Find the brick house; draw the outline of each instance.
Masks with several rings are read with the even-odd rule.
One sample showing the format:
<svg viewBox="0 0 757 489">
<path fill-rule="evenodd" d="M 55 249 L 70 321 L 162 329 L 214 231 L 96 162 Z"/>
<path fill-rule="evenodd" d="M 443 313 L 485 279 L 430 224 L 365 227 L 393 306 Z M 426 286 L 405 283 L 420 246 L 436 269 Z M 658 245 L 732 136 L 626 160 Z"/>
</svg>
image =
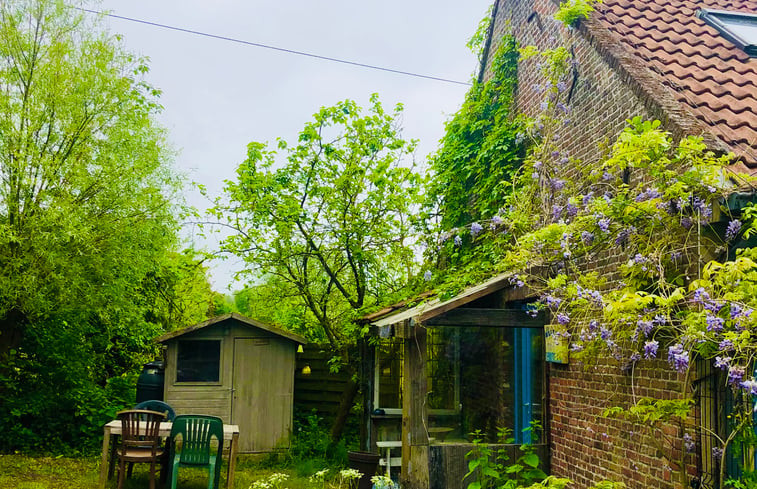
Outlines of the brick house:
<svg viewBox="0 0 757 489">
<path fill-rule="evenodd" d="M 371 418 L 370 448 L 380 448 L 383 464 L 393 464 L 392 447 L 402 447 L 393 465 L 401 464 L 401 478 L 407 487 L 464 488 L 464 454 L 471 448 L 464 433 L 471 428 L 499 423 L 513 430 L 516 444 L 534 441 L 519 432 L 532 420 L 540 421 L 545 428 L 538 448 L 551 474 L 570 478 L 582 489 L 602 480 L 622 481 L 630 488 L 681 488 L 690 483 L 705 488 L 716 488 L 711 442 L 701 435 L 694 455 L 686 458 L 687 483 L 675 479 L 676 461 L 663 455 L 650 437 L 635 432 L 631 423 L 601 416 L 605 408 L 631 401 L 633 395 L 675 399 L 683 380 L 662 361 L 645 363 L 630 376 L 608 362 L 588 371 L 578 365 L 546 362 L 543 353 L 545 316 L 527 317 L 529 294 L 512 286 L 512 277 L 505 273 L 447 300 L 432 300 L 410 309 L 384 310 L 368 318 L 383 341 L 375 348 L 366 405 Z M 534 45 L 543 50 L 565 44 L 577 60 L 569 93 L 572 123 L 560 138 L 560 150 L 591 165 L 601 157 L 598 147 L 610 145 L 630 118 L 659 119 L 676 140 L 686 135 L 700 135 L 712 151 L 736 154 L 732 175 L 757 173 L 757 57 L 757 1 L 606 0 L 574 29 L 567 29 L 552 17 L 559 5 L 551 0 L 497 0 L 493 6 L 491 26 L 479 77 L 487 80 L 492 57 L 505 33 L 514 35 L 520 45 Z M 697 403 L 693 424 L 703 432 L 722 430 L 721 405 L 724 401 L 709 370 L 697 369 Z M 536 60 L 521 62 L 518 71 L 517 111 L 536 116 L 543 96 L 529 88 L 539 82 Z M 612 276 L 619 263 L 610 256 L 584 265 Z M 729 13 L 747 13 L 735 28 Z M 671 435 L 682 435 L 670 426 Z"/>
</svg>

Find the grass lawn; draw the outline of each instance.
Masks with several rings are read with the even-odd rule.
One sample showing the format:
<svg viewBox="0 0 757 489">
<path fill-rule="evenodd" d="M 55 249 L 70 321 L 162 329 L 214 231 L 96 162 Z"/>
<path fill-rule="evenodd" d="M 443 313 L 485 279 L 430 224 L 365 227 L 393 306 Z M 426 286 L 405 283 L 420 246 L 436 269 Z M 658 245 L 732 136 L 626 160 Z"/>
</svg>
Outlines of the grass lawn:
<svg viewBox="0 0 757 489">
<path fill-rule="evenodd" d="M 0 488 L 29 489 L 97 489 L 99 474 L 99 456 L 86 458 L 44 457 L 35 457 L 20 455 L 0 455 Z M 262 468 L 256 460 L 245 456 L 239 456 L 237 466 L 234 489 L 248 489 L 254 481 L 266 477 L 275 472 L 285 473 L 290 476 L 286 483 L 286 488 L 297 489 L 305 489 L 310 487 L 307 476 L 298 476 L 294 470 Z M 179 482 L 176 489 L 207 489 L 207 470 L 180 468 L 179 473 Z M 135 464 L 132 479 L 127 479 L 123 489 L 145 489 L 149 487 L 149 464 Z M 108 489 L 117 488 L 117 480 L 115 476 L 107 484 Z M 224 463 L 221 479 L 221 487 L 225 488 L 226 468 Z"/>
</svg>

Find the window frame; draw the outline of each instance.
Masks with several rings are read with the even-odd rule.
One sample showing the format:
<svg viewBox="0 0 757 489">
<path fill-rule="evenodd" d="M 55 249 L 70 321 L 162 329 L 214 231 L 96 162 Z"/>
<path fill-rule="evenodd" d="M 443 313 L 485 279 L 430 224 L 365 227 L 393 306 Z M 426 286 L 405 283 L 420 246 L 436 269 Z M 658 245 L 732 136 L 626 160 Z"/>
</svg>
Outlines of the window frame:
<svg viewBox="0 0 757 489">
<path fill-rule="evenodd" d="M 175 360 L 174 385 L 185 386 L 191 386 L 195 385 L 206 386 L 218 386 L 223 385 L 224 377 L 224 371 L 223 367 L 224 363 L 224 346 L 222 337 L 205 337 L 201 338 L 186 338 L 177 340 L 175 351 Z M 180 343 L 185 342 L 201 342 L 199 341 L 212 342 L 217 342 L 219 346 L 218 363 L 218 381 L 179 381 L 179 372 L 180 368 L 179 359 Z"/>
<path fill-rule="evenodd" d="M 757 40 L 746 39 L 733 31 L 728 24 L 727 20 L 734 20 L 742 22 L 746 21 L 751 24 L 757 29 L 757 14 L 702 8 L 697 11 L 697 16 L 707 24 L 714 28 L 725 38 L 747 53 L 751 57 L 757 57 Z"/>
</svg>

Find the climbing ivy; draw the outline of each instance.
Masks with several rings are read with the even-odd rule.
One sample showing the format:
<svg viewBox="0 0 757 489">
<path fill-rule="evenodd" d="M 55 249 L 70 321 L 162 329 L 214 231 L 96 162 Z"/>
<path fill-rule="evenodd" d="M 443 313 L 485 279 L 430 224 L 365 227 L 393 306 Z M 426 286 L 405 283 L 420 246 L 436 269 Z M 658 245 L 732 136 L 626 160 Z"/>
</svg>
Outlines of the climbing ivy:
<svg viewBox="0 0 757 489">
<path fill-rule="evenodd" d="M 435 175 L 429 191 L 430 198 L 427 208 L 431 215 L 439 216 L 441 230 L 446 231 L 495 214 L 510 191 L 507 183 L 520 165 L 525 154 L 521 124 L 513 118 L 511 111 L 514 92 L 517 84 L 517 64 L 519 56 L 515 39 L 509 36 L 502 40 L 501 46 L 493 58 L 491 79 L 481 82 L 476 81 L 468 93 L 461 108 L 446 125 L 445 136 L 441 139 L 439 150 L 429 161 Z"/>
</svg>

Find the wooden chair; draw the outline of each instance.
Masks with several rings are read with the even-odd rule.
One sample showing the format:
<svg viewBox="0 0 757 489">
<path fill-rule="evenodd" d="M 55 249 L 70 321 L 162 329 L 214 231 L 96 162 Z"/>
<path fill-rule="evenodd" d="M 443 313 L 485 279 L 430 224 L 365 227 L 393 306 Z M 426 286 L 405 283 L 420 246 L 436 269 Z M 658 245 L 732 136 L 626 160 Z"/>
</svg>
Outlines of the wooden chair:
<svg viewBox="0 0 757 489">
<path fill-rule="evenodd" d="M 155 411 L 134 409 L 118 412 L 116 417 L 121 421 L 122 427 L 121 441 L 116 451 L 119 461 L 118 488 L 122 489 L 126 473 L 126 463 L 150 463 L 150 489 L 155 489 L 155 471 L 156 465 L 160 467 L 164 451 L 161 447 L 160 424 L 165 418 L 165 414 Z"/>
</svg>

